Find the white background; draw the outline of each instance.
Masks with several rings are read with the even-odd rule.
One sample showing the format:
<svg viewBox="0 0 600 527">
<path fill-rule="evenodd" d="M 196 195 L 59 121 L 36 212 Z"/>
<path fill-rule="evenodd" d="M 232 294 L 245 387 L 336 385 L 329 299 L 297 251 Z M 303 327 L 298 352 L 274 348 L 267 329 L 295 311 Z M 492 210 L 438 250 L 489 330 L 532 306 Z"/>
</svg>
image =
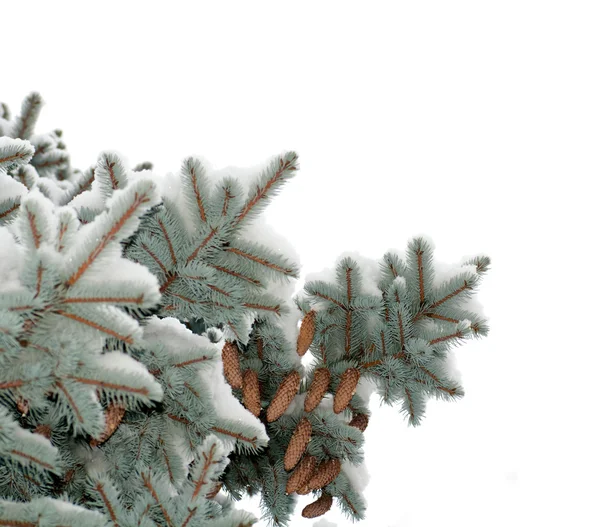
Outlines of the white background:
<svg viewBox="0 0 600 527">
<path fill-rule="evenodd" d="M 219 168 L 255 166 L 286 149 L 296 149 L 302 169 L 269 207 L 265 218 L 295 247 L 306 273 L 332 266 L 339 253 L 351 249 L 375 259 L 391 248 L 403 251 L 408 238 L 423 233 L 435 241 L 437 262 L 451 263 L 482 252 L 492 257 L 492 268 L 478 296 L 492 327 L 489 338 L 458 348 L 455 358 L 467 395 L 457 403 L 430 403 L 423 426 L 409 429 L 396 409 L 382 408 L 372 399 L 373 418 L 366 432 L 366 459 L 372 479 L 365 491 L 369 513 L 362 527 L 600 526 L 598 507 L 598 371 L 600 346 L 598 269 L 598 185 L 600 133 L 600 14 L 597 2 L 558 1 L 324 2 L 96 2 L 25 1 L 0 1 L 1 40 L 0 97 L 16 112 L 24 95 L 38 89 L 46 101 L 38 131 L 61 127 L 75 167 L 87 168 L 104 148 L 123 152 L 131 164 L 150 159 L 158 172 L 176 171 L 185 155 L 199 154 Z M 299 519 L 303 498 L 292 526 L 350 525 L 335 509 L 320 521 Z"/>
</svg>

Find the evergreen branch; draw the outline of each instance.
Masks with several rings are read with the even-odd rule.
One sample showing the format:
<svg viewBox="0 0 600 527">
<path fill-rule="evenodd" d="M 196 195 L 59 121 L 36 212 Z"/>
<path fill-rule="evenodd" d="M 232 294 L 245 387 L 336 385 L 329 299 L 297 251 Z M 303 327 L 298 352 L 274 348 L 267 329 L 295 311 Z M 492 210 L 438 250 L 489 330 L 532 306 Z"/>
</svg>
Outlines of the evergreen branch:
<svg viewBox="0 0 600 527">
<path fill-rule="evenodd" d="M 181 526 L 182 527 L 187 527 L 188 523 L 192 520 L 195 515 L 197 511 L 197 507 L 195 507 L 191 509 L 188 509 L 188 514 L 185 519 Z"/>
<path fill-rule="evenodd" d="M 42 99 L 39 93 L 35 92 L 31 92 L 23 101 L 21 109 L 21 113 L 15 120 L 11 136 L 17 138 L 26 139 L 30 138 L 33 133 L 33 130 L 41 109 Z"/>
<path fill-rule="evenodd" d="M 207 287 L 224 295 L 225 296 L 230 297 L 231 295 L 232 294 L 212 284 L 206 284 Z"/>
<path fill-rule="evenodd" d="M 163 457 L 165 461 L 169 478 L 170 483 L 175 483 L 174 477 L 168 455 L 165 448 L 164 449 L 164 444 L 163 440 L 159 437 L 159 442 L 161 443 L 162 447 L 161 449 Z"/>
<path fill-rule="evenodd" d="M 56 314 L 73 320 L 93 328 L 104 333 L 124 342 L 128 344 L 133 344 L 133 339 L 131 335 L 124 336 L 116 332 L 97 323 L 87 319 L 75 314 L 70 313 L 61 310 L 57 310 L 53 312 Z"/>
<path fill-rule="evenodd" d="M 91 297 L 87 298 L 79 297 L 71 297 L 65 298 L 59 303 L 63 304 L 84 303 L 100 303 L 123 304 L 135 304 L 140 305 L 144 303 L 144 295 L 143 293 L 136 297 Z"/>
<path fill-rule="evenodd" d="M 191 177 L 191 181 L 197 205 L 201 220 L 206 224 L 207 218 L 206 213 L 204 205 L 198 184 L 199 180 L 196 171 L 196 167 L 193 159 L 189 159 L 183 163 L 188 165 L 188 169 Z M 200 165 L 201 170 L 203 170 L 202 166 Z"/>
<path fill-rule="evenodd" d="M 67 153 L 57 152 L 52 152 L 47 155 L 43 161 L 37 161 L 37 156 L 34 156 L 31 162 L 36 168 L 50 168 L 59 167 L 67 163 L 69 159 Z"/>
<path fill-rule="evenodd" d="M 400 338 L 400 349 L 403 350 L 405 346 L 405 341 L 404 324 L 402 318 L 402 314 L 401 309 L 398 309 L 397 313 L 398 317 L 398 322 Z"/>
<path fill-rule="evenodd" d="M 36 280 L 36 294 L 35 292 L 34 298 L 38 297 L 41 291 L 41 287 L 43 275 L 43 271 L 44 269 L 41 264 L 38 264 Z"/>
<path fill-rule="evenodd" d="M 419 248 L 416 252 L 418 260 L 419 285 L 419 289 L 420 299 L 421 303 L 423 303 L 425 298 L 424 289 L 423 267 L 423 263 L 422 259 L 423 253 L 422 249 Z"/>
<path fill-rule="evenodd" d="M 14 381 L 8 381 L 1 383 L 0 384 L 0 390 L 5 390 L 22 387 L 22 386 L 31 381 L 16 380 Z"/>
<path fill-rule="evenodd" d="M 284 274 L 294 274 L 292 269 L 282 267 L 276 264 L 265 259 L 241 250 L 241 249 L 234 247 L 226 247 L 224 251 L 230 252 L 265 266 L 276 271 L 280 272 Z"/>
<path fill-rule="evenodd" d="M 281 306 L 279 305 L 272 306 L 253 303 L 243 303 L 242 306 L 251 309 L 261 310 L 274 312 L 278 315 L 282 314 L 280 312 Z"/>
<path fill-rule="evenodd" d="M 182 300 L 191 304 L 195 304 L 198 302 L 197 301 L 191 298 L 187 297 L 183 295 L 172 292 L 169 292 L 170 295 L 178 298 Z"/>
<path fill-rule="evenodd" d="M 429 310 L 433 310 L 452 298 L 456 296 L 464 291 L 472 288 L 465 279 L 463 285 L 454 291 L 450 293 L 443 298 L 435 302 L 427 308 L 427 310 L 417 314 L 413 319 L 413 322 L 421 318 L 425 315 L 429 313 Z"/>
<path fill-rule="evenodd" d="M 177 266 L 177 261 L 174 249 L 170 238 L 163 223 L 159 218 L 157 221 L 165 238 L 167 242 L 173 266 Z"/>
<path fill-rule="evenodd" d="M 169 272 L 165 266 L 158 258 L 150 249 L 145 243 L 140 244 L 140 245 L 142 249 L 147 252 L 150 257 L 151 258 L 155 261 L 160 268 L 160 270 L 166 275 L 164 276 L 169 276 Z"/>
<path fill-rule="evenodd" d="M 186 264 L 188 264 L 196 258 L 200 250 L 205 247 L 218 231 L 218 227 L 213 227 L 210 232 L 193 252 L 186 260 Z"/>
<path fill-rule="evenodd" d="M 433 380 L 436 385 L 436 389 L 443 391 L 447 393 L 452 396 L 455 396 L 457 393 L 457 388 L 447 388 L 437 376 L 432 372 L 423 366 L 419 365 L 418 367 L 427 375 Z M 416 379 L 419 383 L 426 384 L 422 380 Z"/>
<path fill-rule="evenodd" d="M 351 502 L 347 495 L 348 494 L 342 494 L 342 497 L 353 513 L 358 516 L 359 514 L 358 512 Z"/>
<path fill-rule="evenodd" d="M 412 420 L 416 419 L 415 418 L 414 408 L 412 398 L 408 389 L 408 388 L 405 387 L 405 392 L 406 398 L 409 404 L 409 415 Z"/>
<path fill-rule="evenodd" d="M 36 217 L 32 212 L 28 210 L 27 213 L 28 220 L 32 236 L 34 243 L 36 249 L 39 249 L 42 237 L 37 227 L 36 222 Z"/>
<path fill-rule="evenodd" d="M 207 263 L 206 264 L 215 269 L 222 272 L 241 279 L 258 286 L 262 286 L 262 283 L 258 280 L 244 275 L 240 273 L 224 267 L 215 264 Z"/>
<path fill-rule="evenodd" d="M 115 526 L 115 527 L 119 527 L 116 516 L 115 511 L 112 504 L 108 498 L 104 490 L 104 485 L 99 481 L 94 488 L 100 496 L 103 502 L 104 506 L 108 513 L 111 519 Z"/>
<path fill-rule="evenodd" d="M 257 437 L 250 438 L 241 434 L 215 426 L 210 429 L 215 432 L 219 433 L 250 443 L 256 447 L 256 443 Z"/>
<path fill-rule="evenodd" d="M 428 342 L 432 345 L 449 340 L 453 338 L 463 338 L 464 335 L 463 335 L 462 331 L 458 330 L 455 333 L 436 338 Z"/>
<path fill-rule="evenodd" d="M 347 293 L 347 297 L 348 305 L 350 305 L 352 298 L 352 291 L 351 274 L 352 268 L 348 267 L 346 270 L 346 277 Z"/>
<path fill-rule="evenodd" d="M 173 524 L 169 515 L 161 500 L 159 499 L 158 495 L 151 482 L 149 474 L 144 472 L 141 474 L 144 485 L 149 491 L 155 501 L 159 506 L 166 522 L 169 527 L 173 527 Z"/>
<path fill-rule="evenodd" d="M 181 423 L 187 425 L 191 425 L 191 423 L 189 420 L 171 413 L 168 413 L 167 416 L 168 417 L 173 420 Z"/>
<path fill-rule="evenodd" d="M 165 273 L 167 278 L 164 283 L 160 285 L 159 291 L 161 294 L 165 292 L 179 276 L 176 272 L 171 273 L 165 270 Z"/>
<path fill-rule="evenodd" d="M 203 486 L 208 484 L 208 481 L 205 481 L 205 478 L 212 464 L 216 464 L 219 462 L 214 460 L 215 452 L 217 446 L 214 442 L 210 448 L 208 456 L 205 452 L 202 452 L 202 457 L 204 458 L 204 462 L 202 467 L 202 471 L 200 476 L 195 483 L 194 490 L 192 494 L 192 499 L 196 498 L 196 497 L 201 491 Z"/>
<path fill-rule="evenodd" d="M 312 292 L 311 294 L 320 298 L 322 298 L 331 302 L 335 304 L 341 308 L 346 311 L 347 310 L 346 306 L 345 306 L 340 302 L 327 295 L 317 292 Z"/>
<path fill-rule="evenodd" d="M 0 212 L 0 219 L 2 219 L 7 216 L 16 211 L 20 208 L 20 202 L 18 202 L 10 208 L 4 211 L 5 212 Z"/>
<path fill-rule="evenodd" d="M 48 470 L 53 471 L 55 470 L 55 467 L 50 464 L 43 461 L 31 455 L 21 451 L 15 449 L 11 449 L 10 452 L 13 455 L 19 458 L 25 459 L 34 463 Z"/>
<path fill-rule="evenodd" d="M 258 187 L 255 195 L 247 202 L 242 210 L 238 215 L 233 222 L 233 226 L 237 226 L 252 210 L 259 202 L 267 197 L 270 190 L 273 186 L 283 181 L 286 176 L 289 176 L 289 172 L 297 169 L 296 165 L 297 157 L 295 153 L 291 153 L 290 159 L 288 159 L 284 162 L 283 158 L 279 158 L 279 167 L 271 177 L 266 182 L 263 187 Z"/>
<path fill-rule="evenodd" d="M 63 393 L 72 407 L 77 418 L 80 423 L 83 423 L 84 421 L 83 417 L 78 408 L 73 398 L 64 385 L 60 380 L 57 380 L 55 384 Z"/>
<path fill-rule="evenodd" d="M 114 224 L 110 230 L 103 236 L 96 246 L 90 253 L 86 259 L 79 267 L 76 272 L 67 279 L 66 284 L 69 287 L 75 284 L 87 270 L 99 255 L 114 238 L 125 225 L 127 221 L 133 217 L 139 207 L 144 204 L 150 202 L 149 192 L 139 193 L 135 191 L 133 203 L 128 208 Z"/>
<path fill-rule="evenodd" d="M 72 375 L 66 375 L 65 377 L 80 383 L 83 384 L 96 386 L 105 390 L 114 390 L 121 391 L 134 394 L 138 394 L 146 396 L 150 395 L 147 387 L 136 388 L 134 387 L 93 379 Z"/>
<path fill-rule="evenodd" d="M 423 313 L 425 317 L 444 321 L 456 324 L 460 323 L 460 320 L 444 316 L 434 313 Z"/>
<path fill-rule="evenodd" d="M 350 352 L 351 340 L 352 313 L 352 310 L 347 310 L 346 313 L 345 336 L 345 353 L 347 354 Z"/>
<path fill-rule="evenodd" d="M 234 195 L 229 192 L 229 188 L 224 188 L 225 194 L 221 215 L 224 217 L 228 214 L 227 213 L 229 201 Z"/>
</svg>

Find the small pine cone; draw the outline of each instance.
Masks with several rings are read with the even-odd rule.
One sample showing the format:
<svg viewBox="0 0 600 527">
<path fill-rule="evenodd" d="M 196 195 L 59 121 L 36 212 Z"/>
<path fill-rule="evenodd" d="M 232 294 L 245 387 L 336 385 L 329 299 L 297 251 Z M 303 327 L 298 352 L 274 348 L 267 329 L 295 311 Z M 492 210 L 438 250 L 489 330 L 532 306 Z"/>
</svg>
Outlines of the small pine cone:
<svg viewBox="0 0 600 527">
<path fill-rule="evenodd" d="M 312 432 L 312 426 L 309 420 L 305 417 L 301 419 L 292 435 L 284 456 L 284 467 L 286 471 L 292 470 L 296 465 L 304 453 L 309 442 Z"/>
<path fill-rule="evenodd" d="M 300 375 L 298 371 L 291 371 L 284 379 L 280 385 L 267 410 L 266 418 L 268 422 L 276 421 L 282 415 L 291 403 L 298 391 L 300 383 Z"/>
<path fill-rule="evenodd" d="M 235 342 L 230 341 L 226 341 L 222 349 L 222 358 L 224 374 L 225 378 L 232 388 L 237 389 L 242 388 L 243 382 L 241 368 L 240 369 L 239 351 Z"/>
<path fill-rule="evenodd" d="M 312 475 L 316 464 L 316 457 L 308 455 L 303 457 L 288 479 L 286 486 L 286 493 L 290 494 L 306 486 Z M 310 492 L 307 489 L 306 493 Z"/>
<path fill-rule="evenodd" d="M 115 432 L 122 420 L 125 413 L 125 407 L 119 404 L 111 403 L 107 408 L 105 412 L 105 428 L 100 437 L 92 439 L 90 442 L 90 446 L 96 446 L 104 442 Z"/>
<path fill-rule="evenodd" d="M 221 488 L 223 483 L 220 481 L 218 481 L 213 488 L 206 496 L 207 499 L 212 499 L 217 495 Z"/>
<path fill-rule="evenodd" d="M 243 404 L 253 415 L 258 416 L 261 410 L 260 389 L 257 371 L 250 369 L 244 370 L 243 379 Z"/>
<path fill-rule="evenodd" d="M 315 330 L 315 324 L 316 312 L 311 309 L 304 317 L 300 329 L 297 341 L 297 352 L 299 356 L 303 356 L 309 348 L 314 338 Z"/>
<path fill-rule="evenodd" d="M 349 403 L 356 390 L 360 375 L 360 371 L 355 368 L 349 368 L 342 374 L 341 379 L 334 397 L 334 413 L 339 413 L 345 409 Z"/>
<path fill-rule="evenodd" d="M 314 377 L 306 396 L 304 404 L 304 412 L 310 412 L 318 406 L 326 392 L 329 386 L 331 375 L 328 368 L 322 367 L 324 368 L 318 368 L 315 372 Z"/>
<path fill-rule="evenodd" d="M 324 491 L 319 498 L 314 502 L 311 503 L 304 507 L 302 511 L 302 516 L 306 518 L 314 518 L 322 515 L 329 511 L 332 505 L 332 496 Z"/>
<path fill-rule="evenodd" d="M 331 459 L 323 462 L 319 465 L 308 483 L 309 490 L 314 490 L 325 487 L 336 479 L 341 470 L 341 464 L 340 460 L 336 458 Z"/>
<path fill-rule="evenodd" d="M 368 415 L 364 414 L 355 414 L 349 424 L 349 425 L 357 428 L 362 432 L 364 432 L 368 425 L 369 419 Z"/>
</svg>

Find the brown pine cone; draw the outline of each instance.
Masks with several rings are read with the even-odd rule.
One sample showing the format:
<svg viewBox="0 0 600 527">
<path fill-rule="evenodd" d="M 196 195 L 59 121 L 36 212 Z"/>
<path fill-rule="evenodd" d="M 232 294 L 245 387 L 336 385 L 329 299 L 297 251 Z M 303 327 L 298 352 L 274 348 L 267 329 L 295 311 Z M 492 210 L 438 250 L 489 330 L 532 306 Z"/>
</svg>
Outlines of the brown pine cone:
<svg viewBox="0 0 600 527">
<path fill-rule="evenodd" d="M 349 424 L 349 425 L 357 428 L 362 432 L 364 432 L 368 425 L 369 419 L 368 415 L 364 414 L 355 414 Z"/>
<path fill-rule="evenodd" d="M 304 317 L 302 321 L 297 341 L 297 352 L 299 356 L 303 356 L 309 348 L 314 338 L 315 330 L 315 324 L 316 312 L 311 309 Z"/>
<path fill-rule="evenodd" d="M 312 432 L 312 426 L 309 420 L 305 417 L 301 419 L 292 435 L 284 456 L 284 467 L 286 471 L 292 470 L 296 465 L 304 453 L 309 442 Z"/>
<path fill-rule="evenodd" d="M 95 438 L 90 441 L 90 446 L 94 447 L 106 441 L 115 431 L 118 427 L 125 413 L 125 407 L 116 403 L 110 403 L 105 412 L 105 429 L 99 438 Z"/>
<path fill-rule="evenodd" d="M 257 371 L 250 369 L 244 370 L 243 379 L 243 404 L 253 415 L 258 416 L 261 410 L 260 389 Z"/>
<path fill-rule="evenodd" d="M 212 499 L 217 495 L 221 488 L 223 483 L 221 481 L 217 481 L 213 488 L 206 496 L 207 499 Z"/>
<path fill-rule="evenodd" d="M 302 516 L 306 518 L 314 518 L 322 515 L 329 511 L 331 507 L 332 503 L 332 496 L 324 491 L 319 498 L 315 501 L 305 506 L 302 512 Z"/>
<path fill-rule="evenodd" d="M 281 417 L 290 404 L 297 393 L 300 383 L 300 375 L 298 371 L 293 371 L 284 378 L 267 410 L 266 416 L 269 423 Z"/>
<path fill-rule="evenodd" d="M 349 368 L 342 374 L 341 379 L 334 397 L 334 412 L 339 413 L 346 408 L 355 392 L 360 376 L 360 371 L 355 368 Z"/>
<path fill-rule="evenodd" d="M 242 374 L 240 366 L 239 354 L 239 350 L 236 343 L 231 341 L 226 341 L 222 349 L 222 357 L 224 376 L 232 388 L 237 389 L 242 388 L 243 383 Z"/>
<path fill-rule="evenodd" d="M 311 488 L 308 486 L 308 482 L 307 484 L 297 489 L 296 492 L 299 495 L 306 495 L 310 493 L 311 492 Z"/>
<path fill-rule="evenodd" d="M 340 460 L 336 458 L 332 458 L 319 464 L 319 465 L 308 483 L 309 490 L 315 490 L 324 487 L 335 480 L 341 471 L 341 464 Z"/>
<path fill-rule="evenodd" d="M 329 386 L 331 375 L 329 369 L 326 367 L 315 369 L 314 377 L 306 396 L 304 404 L 304 412 L 310 412 L 318 406 L 326 392 Z"/>
<path fill-rule="evenodd" d="M 316 464 L 316 457 L 309 455 L 303 457 L 288 479 L 286 486 L 286 493 L 290 494 L 306 486 L 312 475 Z M 308 494 L 309 490 L 306 491 Z"/>
</svg>

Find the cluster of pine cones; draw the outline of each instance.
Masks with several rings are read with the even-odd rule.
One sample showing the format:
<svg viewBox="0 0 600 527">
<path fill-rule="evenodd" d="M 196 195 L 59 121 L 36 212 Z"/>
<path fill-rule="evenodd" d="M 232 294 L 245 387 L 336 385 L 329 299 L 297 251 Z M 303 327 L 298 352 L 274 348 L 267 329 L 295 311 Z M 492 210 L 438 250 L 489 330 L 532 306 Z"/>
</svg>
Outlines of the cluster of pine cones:
<svg viewBox="0 0 600 527">
<path fill-rule="evenodd" d="M 318 464 L 314 456 L 304 455 L 312 434 L 312 426 L 307 418 L 303 416 L 292 435 L 284 456 L 284 467 L 287 472 L 292 471 L 286 485 L 286 493 L 307 494 L 312 491 L 322 489 L 336 479 L 341 469 L 341 460 L 334 458 L 326 460 Z M 258 418 L 261 411 L 261 397 L 257 371 L 249 368 L 242 372 L 240 367 L 239 350 L 235 342 L 226 341 L 221 352 L 225 377 L 232 388 L 242 390 L 244 406 Z M 283 380 L 266 410 L 266 422 L 272 422 L 280 418 L 289 406 L 298 392 L 301 380 L 299 371 L 292 371 Z M 347 407 L 356 390 L 361 372 L 355 368 L 348 368 L 342 375 L 337 389 L 334 395 L 333 408 L 335 413 L 340 413 Z M 304 403 L 304 411 L 309 414 L 317 407 L 329 389 L 331 375 L 328 368 L 322 367 L 315 370 L 313 380 L 308 390 Z M 300 357 L 305 354 L 313 340 L 315 332 L 315 310 L 310 310 L 303 319 L 297 341 L 297 352 Z M 305 507 L 302 512 L 303 517 L 312 518 L 322 515 L 329 510 L 332 504 L 332 496 L 323 491 L 319 498 Z M 364 414 L 355 414 L 349 424 L 364 432 L 368 423 L 368 416 Z"/>
</svg>

